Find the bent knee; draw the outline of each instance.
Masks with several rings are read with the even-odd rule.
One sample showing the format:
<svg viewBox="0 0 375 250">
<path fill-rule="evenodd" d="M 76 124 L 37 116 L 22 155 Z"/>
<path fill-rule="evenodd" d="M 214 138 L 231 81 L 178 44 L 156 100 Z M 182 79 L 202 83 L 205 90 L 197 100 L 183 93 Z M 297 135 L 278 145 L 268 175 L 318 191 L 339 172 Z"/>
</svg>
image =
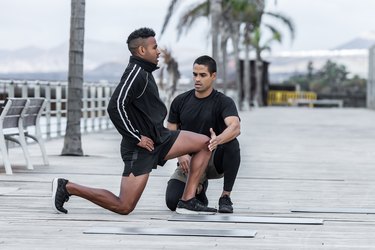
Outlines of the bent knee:
<svg viewBox="0 0 375 250">
<path fill-rule="evenodd" d="M 175 211 L 176 210 L 179 199 L 175 199 L 174 197 L 166 197 L 165 203 L 166 201 L 166 205 L 171 211 Z"/>
<path fill-rule="evenodd" d="M 207 149 L 208 150 L 207 144 L 208 145 L 210 140 L 210 139 L 211 138 L 205 135 L 202 135 L 201 143 L 200 144 L 203 149 Z"/>
<path fill-rule="evenodd" d="M 131 213 L 135 208 L 135 204 L 134 206 L 132 205 L 123 205 L 116 207 L 115 212 L 122 215 L 127 215 Z"/>
<path fill-rule="evenodd" d="M 205 135 L 202 135 L 203 137 L 204 142 L 207 143 L 209 142 L 211 138 Z"/>
<path fill-rule="evenodd" d="M 165 199 L 166 205 L 171 211 L 175 211 L 180 198 L 181 198 L 182 195 L 185 187 L 185 182 L 182 181 L 177 179 L 170 179 L 168 182 L 168 184 L 166 190 Z"/>
</svg>

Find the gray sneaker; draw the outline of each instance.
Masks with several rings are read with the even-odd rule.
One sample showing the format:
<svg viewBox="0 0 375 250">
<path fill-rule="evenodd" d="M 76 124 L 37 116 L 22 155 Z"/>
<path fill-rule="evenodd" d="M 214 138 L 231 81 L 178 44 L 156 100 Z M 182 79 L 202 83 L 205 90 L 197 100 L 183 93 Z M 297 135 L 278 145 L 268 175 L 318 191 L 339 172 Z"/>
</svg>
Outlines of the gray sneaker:
<svg viewBox="0 0 375 250">
<path fill-rule="evenodd" d="M 216 210 L 218 209 L 205 206 L 203 203 L 194 197 L 194 198 L 191 199 L 186 201 L 180 200 L 179 201 L 177 205 L 176 212 L 176 213 L 183 214 L 214 214 L 218 211 Z"/>
<path fill-rule="evenodd" d="M 66 185 L 68 182 L 68 180 L 61 178 L 54 178 L 52 182 L 52 206 L 54 210 L 58 213 L 63 213 L 67 214 L 68 212 L 63 206 L 65 202 L 69 201 L 69 196 L 70 196 L 67 190 L 66 189 Z"/>
</svg>

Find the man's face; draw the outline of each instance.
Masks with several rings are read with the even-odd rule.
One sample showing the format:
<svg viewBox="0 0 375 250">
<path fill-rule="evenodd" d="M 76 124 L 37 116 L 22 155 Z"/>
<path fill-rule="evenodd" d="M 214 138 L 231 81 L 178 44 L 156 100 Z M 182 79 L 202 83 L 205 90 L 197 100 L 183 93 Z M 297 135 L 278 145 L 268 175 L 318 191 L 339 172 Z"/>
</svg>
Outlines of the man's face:
<svg viewBox="0 0 375 250">
<path fill-rule="evenodd" d="M 216 78 L 216 73 L 214 73 L 210 74 L 206 65 L 194 64 L 193 67 L 193 75 L 195 91 L 202 93 L 211 90 L 213 86 L 213 83 Z"/>
<path fill-rule="evenodd" d="M 150 37 L 146 39 L 143 47 L 144 48 L 143 59 L 145 59 L 145 60 L 155 64 L 157 65 L 158 63 L 158 58 L 160 54 L 156 40 L 154 37 Z"/>
</svg>

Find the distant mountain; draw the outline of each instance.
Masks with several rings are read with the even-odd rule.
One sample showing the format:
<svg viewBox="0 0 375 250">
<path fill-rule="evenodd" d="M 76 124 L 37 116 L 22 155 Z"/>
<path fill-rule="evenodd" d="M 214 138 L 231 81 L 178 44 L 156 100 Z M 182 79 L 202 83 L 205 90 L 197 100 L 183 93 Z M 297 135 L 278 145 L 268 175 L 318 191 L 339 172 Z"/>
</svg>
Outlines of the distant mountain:
<svg viewBox="0 0 375 250">
<path fill-rule="evenodd" d="M 66 42 L 50 49 L 42 49 L 35 47 L 28 47 L 16 50 L 0 50 L 0 78 L 23 79 L 27 80 L 31 79 L 50 80 L 66 80 L 68 68 L 68 54 L 69 44 Z M 125 43 L 123 44 L 111 42 L 103 42 L 91 40 L 85 40 L 84 68 L 85 80 L 90 81 L 107 80 L 116 82 L 120 79 L 129 59 L 130 54 Z M 187 49 L 180 52 L 176 58 L 180 64 L 179 68 L 182 75 L 186 75 L 190 77 L 193 59 L 197 52 Z M 159 60 L 162 62 L 162 58 Z"/>
<path fill-rule="evenodd" d="M 353 49 L 368 49 L 372 46 L 375 45 L 375 31 L 370 31 L 361 34 L 357 37 L 352 40 L 334 48 L 332 49 L 336 50 Z"/>
<path fill-rule="evenodd" d="M 86 81 L 95 81 L 106 80 L 112 82 L 118 82 L 120 79 L 125 69 L 126 65 L 123 63 L 111 62 L 107 62 L 109 63 L 104 63 L 100 65 L 94 69 L 85 71 L 85 75 L 84 77 Z"/>
<path fill-rule="evenodd" d="M 68 54 L 69 44 L 66 42 L 50 49 L 42 49 L 35 47 L 28 47 L 16 50 L 0 50 L 0 78 L 23 79 L 58 80 L 63 81 L 67 80 L 68 60 Z M 307 55 L 302 55 L 297 50 L 288 56 L 282 55 L 276 55 L 266 58 L 271 63 L 269 69 L 270 75 L 270 79 L 284 79 L 289 76 L 306 70 L 307 61 L 314 61 L 314 66 L 318 68 L 329 59 L 348 65 L 348 69 L 354 73 L 363 76 L 367 75 L 367 62 L 366 53 L 358 52 L 350 56 L 334 52 L 334 50 L 342 50 L 342 52 L 350 50 L 366 50 L 370 47 L 375 44 L 375 31 L 361 34 L 357 37 L 330 50 L 324 50 L 327 55 L 323 56 L 321 51 L 310 51 L 315 56 Z M 116 83 L 120 78 L 126 66 L 130 55 L 125 43 L 103 42 L 91 40 L 85 40 L 84 68 L 85 80 L 90 81 L 108 80 Z M 192 48 L 185 48 L 172 52 L 179 65 L 179 70 L 183 78 L 191 79 L 191 74 L 193 60 L 202 54 Z M 233 67 L 228 70 L 233 70 Z"/>
<path fill-rule="evenodd" d="M 10 51 L 0 50 L 0 74 L 27 73 L 32 73 L 37 72 L 41 73 L 54 72 L 66 72 L 68 67 L 68 41 L 54 48 L 46 50 L 34 47 L 29 47 Z M 129 53 L 125 44 L 121 44 L 109 42 L 101 42 L 90 40 L 86 40 L 85 45 L 84 64 L 85 70 L 92 70 L 103 64 L 110 62 L 114 62 L 123 63 L 128 61 Z"/>
<path fill-rule="evenodd" d="M 0 78 L 23 79 L 58 80 L 66 80 L 68 67 L 68 42 L 47 50 L 34 47 L 29 47 L 11 51 L 4 50 L 0 50 Z M 125 43 L 124 44 L 109 42 L 102 42 L 91 40 L 85 40 L 84 66 L 85 80 L 90 81 L 106 80 L 111 81 L 118 81 L 127 65 L 130 54 Z M 173 53 L 179 63 L 179 69 L 181 74 L 185 77 L 191 77 L 192 61 L 201 54 L 187 47 L 186 49 L 178 51 L 180 53 Z M 164 59 L 160 58 L 161 66 Z"/>
</svg>

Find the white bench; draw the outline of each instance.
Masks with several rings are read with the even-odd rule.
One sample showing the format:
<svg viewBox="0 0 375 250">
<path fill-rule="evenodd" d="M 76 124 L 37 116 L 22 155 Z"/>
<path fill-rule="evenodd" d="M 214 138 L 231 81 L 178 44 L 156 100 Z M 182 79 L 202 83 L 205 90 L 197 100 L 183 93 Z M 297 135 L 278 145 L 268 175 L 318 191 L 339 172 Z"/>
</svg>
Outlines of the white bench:
<svg viewBox="0 0 375 250">
<path fill-rule="evenodd" d="M 45 107 L 47 103 L 46 99 L 42 98 L 28 98 L 29 104 L 24 115 L 23 120 L 24 133 L 26 137 L 30 138 L 37 142 L 39 146 L 41 151 L 44 164 L 45 165 L 49 165 L 49 164 L 42 134 L 39 121 Z M 31 133 L 30 128 L 30 127 L 34 127 L 34 134 Z"/>
<path fill-rule="evenodd" d="M 343 100 L 333 99 L 329 99 L 311 100 L 301 99 L 297 99 L 293 101 L 293 106 L 302 106 L 315 107 L 319 106 L 332 107 L 337 107 L 342 108 L 343 106 Z"/>
<path fill-rule="evenodd" d="M 26 137 L 30 137 L 38 143 L 41 149 L 43 158 L 44 164 L 48 165 L 48 161 L 44 145 L 41 134 L 39 123 L 39 119 L 43 111 L 46 102 L 44 98 L 8 98 L 2 105 L 0 116 L 0 148 L 2 155 L 6 174 L 12 174 L 12 170 L 9 158 L 6 141 L 12 141 L 20 145 L 23 151 L 26 163 L 28 169 L 33 169 L 28 150 L 27 145 Z M 28 129 L 30 126 L 34 126 L 35 134 L 31 134 Z"/>
</svg>

